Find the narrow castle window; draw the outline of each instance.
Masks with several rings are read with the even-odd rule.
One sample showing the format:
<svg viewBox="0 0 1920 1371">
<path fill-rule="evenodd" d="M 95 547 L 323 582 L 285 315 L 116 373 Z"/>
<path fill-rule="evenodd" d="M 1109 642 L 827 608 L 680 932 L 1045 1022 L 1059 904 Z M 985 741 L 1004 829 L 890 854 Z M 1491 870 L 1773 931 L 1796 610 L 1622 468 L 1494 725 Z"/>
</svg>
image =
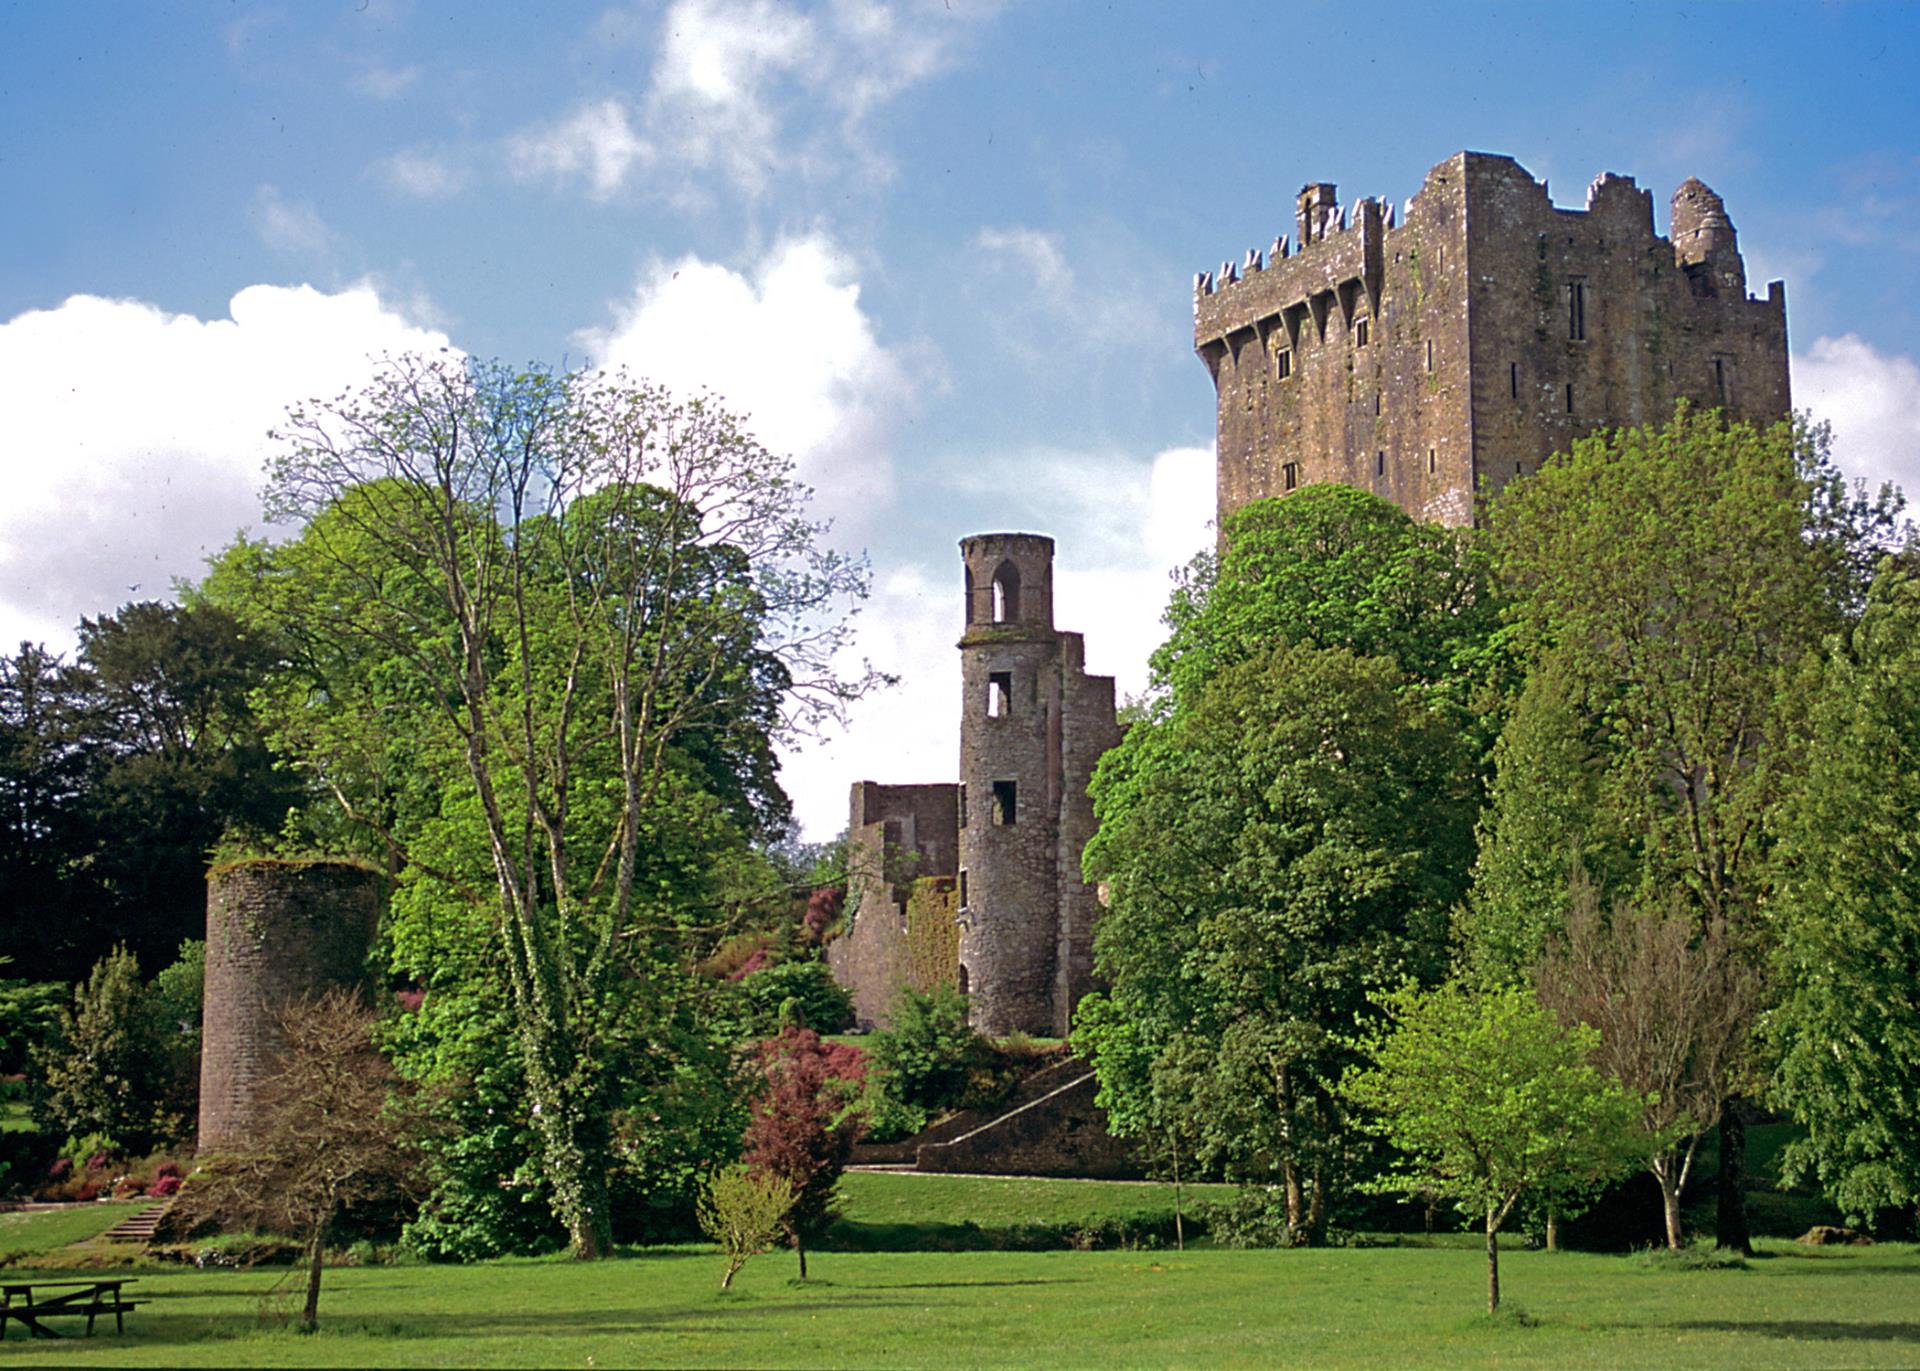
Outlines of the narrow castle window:
<svg viewBox="0 0 1920 1371">
<path fill-rule="evenodd" d="M 1524 477 L 1524 463 L 1516 460 L 1514 474 L 1516 478 Z"/>
<path fill-rule="evenodd" d="M 1012 672 L 991 672 L 988 679 L 987 704 L 986 714 L 990 718 L 1002 718 L 1011 716 L 1011 694 Z"/>
<path fill-rule="evenodd" d="M 992 623 L 1012 622 L 1019 614 L 1020 577 L 1016 567 L 1009 561 L 1004 561 L 995 572 L 992 585 Z"/>
<path fill-rule="evenodd" d="M 1574 413 L 1574 388 L 1572 384 L 1568 383 L 1565 388 L 1565 412 L 1569 414 Z"/>
<path fill-rule="evenodd" d="M 1356 348 L 1366 347 L 1369 341 L 1370 325 L 1370 320 L 1363 317 L 1356 322 L 1354 329 L 1354 344 Z"/>
<path fill-rule="evenodd" d="M 1289 462 L 1284 464 L 1282 468 L 1283 488 L 1289 492 L 1298 486 L 1299 471 L 1298 462 Z"/>
<path fill-rule="evenodd" d="M 1376 452 L 1376 476 L 1384 475 L 1386 459 L 1386 454 L 1383 449 Z"/>
<path fill-rule="evenodd" d="M 1437 450 L 1430 447 L 1428 455 L 1428 469 L 1430 474 L 1437 472 Z"/>
<path fill-rule="evenodd" d="M 1434 354 L 1433 341 L 1430 339 L 1425 342 L 1425 350 L 1426 370 L 1431 374 L 1434 370 Z"/>
<path fill-rule="evenodd" d="M 1275 353 L 1275 380 L 1287 380 L 1292 375 L 1292 358 L 1290 349 L 1281 349 Z"/>
<path fill-rule="evenodd" d="M 1517 362 L 1510 362 L 1509 374 L 1510 392 L 1510 398 L 1518 399 L 1518 371 Z"/>
<path fill-rule="evenodd" d="M 1379 392 L 1376 391 L 1374 398 L 1374 412 L 1376 416 L 1382 414 L 1382 398 Z"/>
<path fill-rule="evenodd" d="M 958 886 L 959 906 L 963 911 L 969 907 L 968 875 L 966 868 L 962 868 L 958 874 Z M 963 968 L 961 973 L 964 978 L 965 973 Z"/>
<path fill-rule="evenodd" d="M 1585 282 L 1576 278 L 1567 283 L 1566 292 L 1569 340 L 1581 341 L 1586 339 L 1585 304 Z"/>
<path fill-rule="evenodd" d="M 997 780 L 992 783 L 993 792 L 992 821 L 996 826 L 1011 826 L 1016 823 L 1017 809 L 1017 782 L 1010 780 Z"/>
<path fill-rule="evenodd" d="M 967 789 L 963 782 L 957 788 L 958 826 L 963 829 L 968 825 Z M 963 870 L 961 877 L 963 884 L 965 878 Z M 965 903 L 963 894 L 962 903 Z"/>
<path fill-rule="evenodd" d="M 1719 405 L 1723 408 L 1730 407 L 1733 402 L 1733 392 L 1732 376 L 1734 368 L 1731 358 L 1723 355 L 1716 355 L 1712 359 L 1716 391 Z"/>
</svg>

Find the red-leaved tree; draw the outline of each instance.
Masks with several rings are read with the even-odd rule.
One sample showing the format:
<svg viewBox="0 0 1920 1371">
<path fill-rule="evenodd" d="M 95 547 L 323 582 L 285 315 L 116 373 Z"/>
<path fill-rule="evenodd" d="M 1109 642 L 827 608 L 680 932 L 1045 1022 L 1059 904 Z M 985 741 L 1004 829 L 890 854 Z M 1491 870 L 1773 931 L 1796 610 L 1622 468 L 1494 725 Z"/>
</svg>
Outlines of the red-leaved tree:
<svg viewBox="0 0 1920 1371">
<path fill-rule="evenodd" d="M 865 1077 L 865 1056 L 857 1047 L 823 1042 L 814 1030 L 789 1026 L 777 1037 L 763 1041 L 757 1050 L 764 1083 L 752 1103 L 744 1157 L 749 1167 L 787 1180 L 795 1196 L 784 1227 L 798 1259 L 801 1280 L 807 1278 L 805 1242 L 831 1223 L 835 1188 L 854 1145 L 865 1130 L 865 1118 L 852 1109 Z"/>
</svg>

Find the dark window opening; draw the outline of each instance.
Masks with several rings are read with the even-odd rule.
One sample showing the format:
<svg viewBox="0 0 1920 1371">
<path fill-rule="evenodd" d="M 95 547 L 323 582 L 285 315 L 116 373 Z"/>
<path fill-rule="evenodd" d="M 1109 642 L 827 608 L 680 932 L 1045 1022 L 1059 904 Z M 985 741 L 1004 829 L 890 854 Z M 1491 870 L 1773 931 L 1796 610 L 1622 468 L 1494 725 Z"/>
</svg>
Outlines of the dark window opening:
<svg viewBox="0 0 1920 1371">
<path fill-rule="evenodd" d="M 1384 475 L 1385 470 L 1386 456 L 1384 449 L 1376 452 L 1376 476 Z"/>
<path fill-rule="evenodd" d="M 969 977 L 967 967 L 963 964 L 959 967 L 957 981 L 959 993 L 965 997 L 969 992 Z"/>
<path fill-rule="evenodd" d="M 1425 342 L 1425 349 L 1426 369 L 1430 374 L 1434 369 L 1434 352 L 1433 343 L 1430 339 Z"/>
<path fill-rule="evenodd" d="M 1354 347 L 1366 347 L 1369 341 L 1370 327 L 1370 320 L 1363 318 L 1356 322 L 1354 330 Z"/>
<path fill-rule="evenodd" d="M 1002 563 L 995 573 L 992 584 L 992 623 L 1013 622 L 1019 615 L 1020 578 L 1016 567 L 1009 561 Z"/>
<path fill-rule="evenodd" d="M 1516 460 L 1514 474 L 1516 478 L 1524 476 L 1524 463 Z"/>
<path fill-rule="evenodd" d="M 1517 362 L 1510 363 L 1509 375 L 1510 391 L 1510 398 L 1518 399 L 1518 389 Z"/>
<path fill-rule="evenodd" d="M 969 623 L 974 622 L 976 617 L 975 586 L 972 570 L 970 566 L 964 568 L 964 590 L 967 618 Z"/>
<path fill-rule="evenodd" d="M 1293 462 L 1283 464 L 1282 473 L 1284 490 L 1291 491 L 1297 487 L 1299 476 L 1299 468 L 1297 463 Z"/>
<path fill-rule="evenodd" d="M 965 784 L 957 786 L 958 826 L 964 829 L 967 825 L 968 821 L 967 790 Z M 964 893 L 965 872 L 961 872 L 962 889 Z M 962 904 L 966 903 L 962 894 Z"/>
<path fill-rule="evenodd" d="M 992 820 L 996 826 L 1011 826 L 1016 823 L 1017 811 L 1017 783 L 1010 780 L 997 780 L 992 783 L 993 795 Z"/>
<path fill-rule="evenodd" d="M 1437 450 L 1430 447 L 1428 457 L 1428 469 L 1430 474 L 1436 472 L 1437 468 Z"/>
<path fill-rule="evenodd" d="M 966 909 L 969 905 L 968 874 L 966 869 L 962 868 L 958 873 L 959 905 L 961 909 Z M 964 978 L 965 972 L 963 968 L 961 974 Z"/>
<path fill-rule="evenodd" d="M 1012 672 L 994 672 L 989 674 L 986 713 L 989 718 L 1002 718 L 1011 716 Z"/>
<path fill-rule="evenodd" d="M 1566 292 L 1569 339 L 1575 341 L 1585 340 L 1587 336 L 1585 317 L 1585 283 L 1579 279 L 1567 283 Z"/>
<path fill-rule="evenodd" d="M 1731 389 L 1731 376 L 1732 366 L 1729 358 L 1722 356 L 1715 356 L 1713 360 L 1714 379 L 1719 405 L 1724 408 L 1732 404 Z"/>
<path fill-rule="evenodd" d="M 1571 415 L 1574 411 L 1574 388 L 1572 384 L 1568 383 L 1565 388 L 1565 412 Z"/>
<path fill-rule="evenodd" d="M 1382 414 L 1382 397 L 1377 391 L 1374 398 L 1374 412 L 1376 416 Z"/>
<path fill-rule="evenodd" d="M 1277 380 L 1283 380 L 1290 377 L 1292 370 L 1291 349 L 1282 349 L 1275 354 L 1275 376 Z"/>
</svg>

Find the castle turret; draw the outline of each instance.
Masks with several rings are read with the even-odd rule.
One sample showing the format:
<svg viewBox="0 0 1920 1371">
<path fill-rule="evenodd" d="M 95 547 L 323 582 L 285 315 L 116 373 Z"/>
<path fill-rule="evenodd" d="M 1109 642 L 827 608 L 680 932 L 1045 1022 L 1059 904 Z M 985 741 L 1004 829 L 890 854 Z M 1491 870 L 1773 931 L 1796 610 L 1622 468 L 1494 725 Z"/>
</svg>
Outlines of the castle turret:
<svg viewBox="0 0 1920 1371">
<path fill-rule="evenodd" d="M 1694 294 L 1744 300 L 1746 289 L 1743 263 L 1738 249 L 1737 234 L 1720 197 L 1697 178 L 1689 178 L 1676 189 L 1670 206 L 1671 236 L 1677 262 L 1687 274 Z"/>
<path fill-rule="evenodd" d="M 1052 625 L 1052 539 L 1038 534 L 982 534 L 962 541 L 967 615 L 960 646 L 962 661 L 960 856 L 961 981 L 976 1029 L 992 1034 L 1053 1032 L 1052 989 L 1056 966 L 1056 851 L 1060 741 L 1057 636 Z"/>
</svg>

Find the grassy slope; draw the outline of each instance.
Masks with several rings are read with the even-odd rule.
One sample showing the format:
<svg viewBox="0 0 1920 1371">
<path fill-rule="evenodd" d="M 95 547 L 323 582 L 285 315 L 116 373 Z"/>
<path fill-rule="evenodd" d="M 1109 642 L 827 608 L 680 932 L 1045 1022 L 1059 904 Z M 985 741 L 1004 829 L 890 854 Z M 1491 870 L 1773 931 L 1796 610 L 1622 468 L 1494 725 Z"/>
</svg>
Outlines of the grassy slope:
<svg viewBox="0 0 1920 1371">
<path fill-rule="evenodd" d="M 1023 1224 L 1078 1224 L 1094 1220 L 1170 1216 L 1174 1208 L 1174 1187 L 1169 1184 L 1127 1184 L 1067 1179 L 1005 1178 L 862 1172 L 845 1173 L 838 1193 L 847 1222 L 865 1228 L 932 1229 L 970 1223 L 987 1230 Z M 1187 1212 L 1202 1198 L 1218 1200 L 1232 1196 L 1232 1185 L 1185 1186 Z"/>
<path fill-rule="evenodd" d="M 13 1255 L 38 1253 L 96 1236 L 141 1207 L 144 1201 L 94 1203 L 70 1209 L 30 1212 L 0 1213 L 0 1254 Z"/>
<path fill-rule="evenodd" d="M 993 1367 L 1266 1366 L 1494 1366 L 1869 1367 L 1920 1363 L 1920 1252 L 1910 1246 L 1818 1251 L 1780 1249 L 1747 1270 L 1679 1272 L 1649 1269 L 1636 1258 L 1511 1253 L 1502 1264 L 1510 1302 L 1526 1307 L 1534 1326 L 1490 1322 L 1478 1312 L 1485 1267 L 1475 1252 L 1381 1248 L 1311 1252 L 822 1254 L 802 1287 L 785 1253 L 756 1259 L 728 1297 L 715 1291 L 720 1262 L 709 1252 L 660 1250 L 612 1263 L 520 1262 L 329 1271 L 319 1337 L 302 1339 L 277 1320 L 286 1299 L 261 1300 L 288 1272 L 143 1271 L 134 1292 L 154 1301 L 132 1317 L 127 1335 L 33 1345 L 30 1355 L 57 1365 L 365 1365 L 370 1364 Z"/>
</svg>

